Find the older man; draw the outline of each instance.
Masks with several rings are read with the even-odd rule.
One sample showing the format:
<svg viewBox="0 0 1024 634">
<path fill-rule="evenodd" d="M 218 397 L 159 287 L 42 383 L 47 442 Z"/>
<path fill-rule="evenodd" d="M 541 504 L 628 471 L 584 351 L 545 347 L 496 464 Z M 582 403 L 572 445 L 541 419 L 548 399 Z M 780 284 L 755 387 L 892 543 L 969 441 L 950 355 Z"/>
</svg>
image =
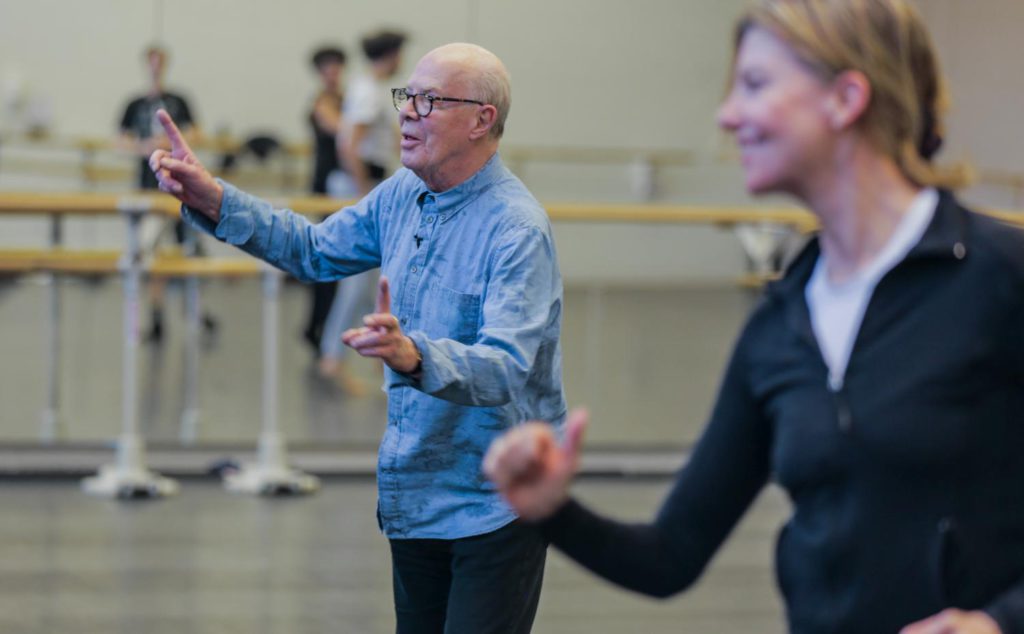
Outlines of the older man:
<svg viewBox="0 0 1024 634">
<path fill-rule="evenodd" d="M 562 287 L 550 225 L 543 208 L 502 164 L 497 151 L 510 103 L 509 76 L 494 54 L 471 44 L 452 44 L 433 50 L 420 60 L 405 87 L 392 90 L 401 129 L 401 159 L 404 167 L 354 206 L 340 210 L 318 226 L 214 179 L 197 161 L 165 112 L 159 115 L 174 143 L 171 152 L 155 151 L 150 160 L 163 188 L 183 201 L 183 216 L 200 228 L 305 280 L 331 280 L 380 266 L 383 273 L 377 311 L 364 319 L 365 327 L 345 332 L 344 341 L 362 355 L 382 358 L 387 367 L 388 421 L 378 456 L 378 520 L 391 545 L 398 632 L 514 633 L 530 631 L 539 597 L 546 545 L 532 527 L 520 523 L 480 473 L 481 459 L 490 441 L 514 424 L 531 419 L 562 421 L 565 415 L 559 340 Z"/>
</svg>

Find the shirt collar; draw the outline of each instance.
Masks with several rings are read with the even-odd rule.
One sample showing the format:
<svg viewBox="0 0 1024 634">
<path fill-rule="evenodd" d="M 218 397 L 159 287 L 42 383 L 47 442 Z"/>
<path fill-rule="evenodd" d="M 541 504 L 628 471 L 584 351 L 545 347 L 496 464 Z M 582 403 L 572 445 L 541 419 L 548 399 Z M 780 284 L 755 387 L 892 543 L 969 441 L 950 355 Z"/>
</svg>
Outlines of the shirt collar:
<svg viewBox="0 0 1024 634">
<path fill-rule="evenodd" d="M 967 255 L 967 226 L 968 214 L 957 202 L 951 192 L 944 190 L 939 190 L 939 198 L 937 207 L 933 218 L 921 239 L 910 251 L 907 258 L 928 257 L 949 257 L 961 260 Z"/>
<path fill-rule="evenodd" d="M 863 283 L 873 286 L 887 272 L 907 256 L 914 246 L 918 244 L 934 216 L 939 199 L 937 191 L 933 188 L 924 188 L 916 195 L 886 242 L 870 261 L 853 274 L 849 280 L 839 286 L 845 286 L 851 283 Z M 823 252 L 819 257 L 811 281 L 820 276 L 821 283 L 828 283 L 825 271 L 827 266 L 827 255 Z"/>
<path fill-rule="evenodd" d="M 421 208 L 431 197 L 435 203 L 434 211 L 440 214 L 440 222 L 445 222 L 449 220 L 491 186 L 505 176 L 506 170 L 499 154 L 495 153 L 473 176 L 452 188 L 440 193 L 432 192 L 421 179 L 415 199 Z"/>
<path fill-rule="evenodd" d="M 966 227 L 967 213 L 958 203 L 951 192 L 944 190 L 938 190 L 938 201 L 931 219 L 919 241 L 910 250 L 904 259 L 911 259 L 932 257 L 962 260 L 967 255 L 966 244 Z M 787 268 L 783 278 L 768 285 L 770 290 L 782 293 L 799 292 L 801 293 L 814 269 L 820 254 L 819 238 L 815 236 L 793 260 Z M 924 202 L 915 199 L 915 203 Z"/>
</svg>

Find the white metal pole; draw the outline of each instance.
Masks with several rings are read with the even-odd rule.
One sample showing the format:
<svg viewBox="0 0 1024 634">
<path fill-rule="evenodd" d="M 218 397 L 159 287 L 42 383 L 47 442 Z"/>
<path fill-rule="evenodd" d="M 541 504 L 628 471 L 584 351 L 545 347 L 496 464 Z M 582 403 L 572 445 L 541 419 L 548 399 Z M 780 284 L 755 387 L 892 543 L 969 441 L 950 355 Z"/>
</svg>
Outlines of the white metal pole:
<svg viewBox="0 0 1024 634">
<path fill-rule="evenodd" d="M 231 491 L 269 495 L 314 493 L 319 487 L 319 479 L 314 476 L 289 468 L 287 464 L 285 442 L 278 424 L 278 346 L 279 296 L 281 281 L 281 272 L 268 266 L 263 275 L 263 352 L 262 392 L 262 426 L 258 443 L 256 463 L 244 466 L 239 471 L 224 475 L 225 486 Z"/>
<path fill-rule="evenodd" d="M 200 286 L 198 276 L 192 275 L 185 279 L 185 307 L 186 319 L 183 374 L 183 406 L 180 423 L 180 439 L 183 444 L 192 444 L 196 441 L 199 421 L 198 390 L 199 359 L 200 355 Z M 195 231 L 186 226 L 185 232 L 185 246 L 184 251 L 186 256 L 193 257 L 197 254 L 197 237 Z"/>
<path fill-rule="evenodd" d="M 49 304 L 46 326 L 46 387 L 47 399 L 41 414 L 40 441 L 47 443 L 55 442 L 61 433 L 59 410 L 60 349 L 61 345 L 60 324 L 61 301 L 58 275 L 51 271 L 47 276 Z M 62 233 L 61 218 L 54 214 L 51 218 L 51 227 L 50 246 L 55 249 L 62 244 Z"/>
<path fill-rule="evenodd" d="M 285 467 L 283 443 L 278 428 L 278 395 L 277 388 L 279 356 L 277 336 L 279 317 L 278 297 L 280 288 L 280 275 L 276 270 L 268 269 L 263 276 L 263 293 L 262 297 L 263 325 L 262 419 L 262 427 L 259 447 L 261 463 L 269 467 L 280 468 Z"/>
<path fill-rule="evenodd" d="M 100 467 L 99 474 L 82 480 L 82 488 L 88 493 L 105 497 L 134 498 L 164 497 L 178 492 L 178 483 L 146 469 L 143 441 L 138 430 L 137 362 L 139 337 L 138 326 L 139 289 L 142 271 L 141 251 L 139 243 L 139 225 L 147 207 L 143 201 L 129 201 L 122 202 L 120 209 L 127 219 L 127 245 L 121 264 L 124 279 L 123 298 L 122 381 L 122 431 L 117 443 L 116 462 Z"/>
</svg>

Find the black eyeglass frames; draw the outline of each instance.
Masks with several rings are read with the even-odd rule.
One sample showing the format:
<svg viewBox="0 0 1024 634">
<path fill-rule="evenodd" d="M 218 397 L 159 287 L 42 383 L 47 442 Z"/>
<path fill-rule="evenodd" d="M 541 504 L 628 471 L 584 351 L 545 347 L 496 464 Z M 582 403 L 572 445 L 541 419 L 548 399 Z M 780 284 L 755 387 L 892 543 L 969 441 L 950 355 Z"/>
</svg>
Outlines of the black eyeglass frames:
<svg viewBox="0 0 1024 634">
<path fill-rule="evenodd" d="M 434 106 L 434 102 L 440 101 L 444 102 L 467 103 L 479 105 L 486 105 L 485 103 L 477 100 L 436 96 L 423 93 L 411 93 L 405 88 L 392 88 L 392 94 L 393 104 L 396 110 L 400 110 L 405 103 L 411 99 L 415 110 L 420 117 L 428 117 L 432 111 Z"/>
</svg>

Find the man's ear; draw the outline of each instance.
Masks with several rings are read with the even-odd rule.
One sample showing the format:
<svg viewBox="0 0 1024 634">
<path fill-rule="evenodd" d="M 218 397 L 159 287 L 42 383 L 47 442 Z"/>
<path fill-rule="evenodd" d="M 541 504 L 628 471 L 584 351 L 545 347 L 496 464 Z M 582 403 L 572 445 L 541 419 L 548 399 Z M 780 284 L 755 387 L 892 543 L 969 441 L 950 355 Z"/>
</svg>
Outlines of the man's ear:
<svg viewBox="0 0 1024 634">
<path fill-rule="evenodd" d="M 489 103 L 480 107 L 475 122 L 475 124 L 470 133 L 470 139 L 475 141 L 489 134 L 496 121 L 497 113 L 497 108 Z"/>
<path fill-rule="evenodd" d="M 864 115 L 870 103 L 872 95 L 872 89 L 869 81 L 862 71 L 855 70 L 847 70 L 839 74 L 832 82 L 831 93 L 828 105 L 828 115 L 833 129 L 837 131 L 849 128 L 858 122 Z"/>
</svg>

